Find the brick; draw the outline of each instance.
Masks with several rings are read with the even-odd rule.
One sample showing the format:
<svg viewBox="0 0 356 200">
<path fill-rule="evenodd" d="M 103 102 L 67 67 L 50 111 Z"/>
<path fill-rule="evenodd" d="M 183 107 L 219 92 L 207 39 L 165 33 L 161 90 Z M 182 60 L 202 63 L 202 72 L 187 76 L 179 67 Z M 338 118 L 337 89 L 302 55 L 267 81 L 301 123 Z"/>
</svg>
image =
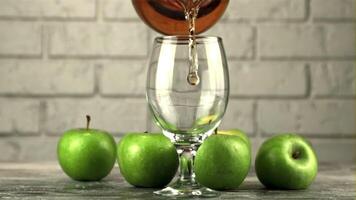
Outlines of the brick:
<svg viewBox="0 0 356 200">
<path fill-rule="evenodd" d="M 356 15 L 355 14 L 355 0 L 312 0 L 311 3 L 311 14 L 314 19 L 321 20 L 344 20 L 351 19 L 355 20 Z"/>
<path fill-rule="evenodd" d="M 103 10 L 104 14 L 103 14 L 106 19 L 110 19 L 110 20 L 114 19 L 123 20 L 138 20 L 139 18 L 137 14 L 136 13 L 131 1 L 113 0 L 104 0 L 103 3 Z"/>
<path fill-rule="evenodd" d="M 303 63 L 289 62 L 247 62 L 243 63 L 239 62 L 230 62 L 229 68 L 230 80 L 230 94 L 233 96 L 287 96 L 292 97 L 301 96 L 305 96 L 307 91 L 306 76 L 305 67 Z"/>
<path fill-rule="evenodd" d="M 274 20 L 301 20 L 305 18 L 306 14 L 306 4 L 305 0 L 271 0 L 267 1 L 261 0 L 234 0 L 229 2 L 225 16 L 228 19 L 239 19 Z"/>
<path fill-rule="evenodd" d="M 356 80 L 355 73 L 356 73 L 355 66 L 353 62 L 329 62 L 326 64 L 315 64 L 315 66 L 311 66 L 312 92 L 313 96 L 355 96 L 356 90 L 355 84 Z"/>
<path fill-rule="evenodd" d="M 36 162 L 52 160 L 54 161 L 57 160 L 57 156 L 56 152 L 57 148 L 57 143 L 59 139 L 58 137 L 46 137 L 42 136 L 40 137 L 30 137 L 16 138 L 16 143 L 17 141 L 19 148 L 20 146 L 20 153 L 18 159 L 19 162 Z"/>
<path fill-rule="evenodd" d="M 147 52 L 147 29 L 143 23 L 135 22 L 127 22 L 123 23 L 119 22 L 114 24 L 103 24 L 81 23 L 74 23 L 57 25 L 51 26 L 50 51 L 50 56 L 71 57 L 102 57 L 125 56 L 146 56 Z"/>
<path fill-rule="evenodd" d="M 56 161 L 57 157 L 56 153 L 57 143 L 59 139 L 58 137 L 48 137 L 38 136 L 40 137 L 34 136 L 36 137 L 3 137 L 0 141 L 0 149 L 3 154 L 0 158 L 0 162 L 37 162 L 52 161 Z"/>
<path fill-rule="evenodd" d="M 2 153 L 0 157 L 0 162 L 13 162 L 18 160 L 20 153 L 20 147 L 18 143 L 14 140 L 10 140 L 5 137 L 6 138 L 1 138 L 0 143 L 0 150 Z M 0 119 L 1 120 L 1 117 Z M 1 122 L 0 123 L 1 125 Z"/>
<path fill-rule="evenodd" d="M 218 23 L 208 31 L 205 35 L 212 35 L 219 36 L 223 38 L 223 42 L 227 56 L 230 58 L 251 58 L 254 56 L 255 38 L 255 33 L 252 27 L 235 23 Z"/>
<path fill-rule="evenodd" d="M 26 56 L 40 56 L 42 52 L 41 45 L 41 36 L 42 32 L 41 27 L 38 23 L 24 22 L 0 22 L 0 55 L 13 56 L 19 56 L 17 55 Z"/>
<path fill-rule="evenodd" d="M 327 52 L 328 56 L 333 57 L 351 57 L 355 58 L 356 54 L 356 25 L 355 23 L 351 23 L 349 24 L 335 24 L 327 26 L 326 27 L 326 42 Z"/>
<path fill-rule="evenodd" d="M 257 117 L 259 130 L 263 133 L 269 134 L 287 132 L 294 132 L 309 135 L 314 135 L 327 136 L 332 135 L 337 136 L 346 135 L 350 136 L 355 134 L 355 100 L 305 100 L 287 101 L 275 100 L 273 101 L 262 101 L 258 102 Z"/>
<path fill-rule="evenodd" d="M 39 133 L 39 122 L 40 102 L 35 100 L 16 99 L 10 98 L 0 98 L 0 133 Z"/>
<path fill-rule="evenodd" d="M 141 95 L 141 96 L 145 95 L 146 79 L 147 70 L 148 66 L 146 66 L 147 62 L 145 61 L 121 60 L 119 62 L 105 62 L 102 67 L 100 82 L 100 89 L 102 94 L 109 95 Z"/>
<path fill-rule="evenodd" d="M 319 160 L 319 163 L 347 163 L 354 164 L 356 160 L 356 140 L 354 139 L 344 139 L 340 138 L 336 139 L 330 139 L 324 138 L 326 139 L 312 139 L 310 140 L 313 146 L 314 147 Z"/>
<path fill-rule="evenodd" d="M 318 26 L 303 26 L 281 25 L 271 25 L 269 26 L 261 26 L 259 29 L 259 53 L 261 57 L 266 58 L 297 58 L 304 57 L 308 58 L 313 57 L 320 57 L 326 55 L 325 42 L 323 38 L 324 31 L 322 27 Z"/>
<path fill-rule="evenodd" d="M 123 133 L 131 131 L 144 131 L 148 128 L 146 127 L 147 113 L 147 104 L 144 98 L 140 99 L 68 99 L 48 100 L 47 104 L 45 125 L 47 133 L 59 135 L 68 129 L 80 127 L 85 127 L 85 115 L 89 114 L 92 118 L 91 127 L 93 128 L 106 130 L 112 133 Z"/>
<path fill-rule="evenodd" d="M 307 25 L 305 26 L 277 25 L 261 26 L 259 33 L 259 53 L 262 58 L 323 58 L 327 57 L 336 58 L 355 57 L 355 24 L 337 24 L 339 25 L 311 26 Z"/>
<path fill-rule="evenodd" d="M 59 61 L 10 60 L 0 60 L 0 94 L 12 94 L 16 95 L 20 94 L 43 95 L 55 95 L 68 94 L 75 95 L 92 94 L 94 90 L 94 67 L 87 62 Z"/>
<path fill-rule="evenodd" d="M 84 18 L 95 18 L 95 0 L 78 0 L 74 1 L 70 0 L 30 0 L 32 1 L 24 0 L 19 0 L 15 1 L 9 0 L 2 0 L 0 10 L 0 17 L 29 18 Z"/>
<path fill-rule="evenodd" d="M 220 126 L 221 129 L 240 129 L 250 134 L 251 135 L 255 132 L 254 121 L 254 105 L 253 101 L 247 100 L 240 100 L 230 99 L 227 108 L 226 112 L 222 120 L 222 122 Z"/>
</svg>

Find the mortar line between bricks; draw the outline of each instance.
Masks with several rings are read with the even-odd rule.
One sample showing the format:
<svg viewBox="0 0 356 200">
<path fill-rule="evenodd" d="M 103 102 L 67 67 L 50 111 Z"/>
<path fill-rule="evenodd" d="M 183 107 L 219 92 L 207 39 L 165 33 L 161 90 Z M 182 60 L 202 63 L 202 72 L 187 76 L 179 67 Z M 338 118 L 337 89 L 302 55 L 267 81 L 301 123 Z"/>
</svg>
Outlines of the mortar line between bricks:
<svg viewBox="0 0 356 200">
<path fill-rule="evenodd" d="M 305 74 L 306 80 L 305 78 L 306 84 L 305 82 L 306 86 L 305 97 L 307 98 L 311 98 L 312 88 L 312 78 L 310 66 L 311 65 L 307 64 L 304 66 Z"/>
<path fill-rule="evenodd" d="M 96 64 L 94 67 L 94 82 L 93 95 L 96 96 L 101 96 L 101 88 L 100 90 L 101 85 L 101 81 L 102 65 L 100 64 Z"/>
<path fill-rule="evenodd" d="M 61 94 L 55 93 L 57 94 L 0 94 L 0 98 L 26 98 L 24 99 L 31 98 L 37 99 L 46 98 L 73 98 L 77 99 L 86 98 L 92 98 L 96 96 L 92 94 L 88 95 L 75 95 L 65 94 Z"/>
<path fill-rule="evenodd" d="M 15 95 L 0 95 L 0 98 L 17 99 L 15 98 L 28 99 L 44 99 L 42 98 L 49 99 L 69 99 L 67 98 L 76 99 L 87 99 L 87 100 L 95 98 L 103 99 L 143 99 L 146 97 L 143 95 L 127 95 L 107 96 L 92 95 L 88 96 L 82 96 L 76 95 L 78 96 L 72 95 L 60 95 L 56 94 L 52 95 L 25 95 L 17 94 Z"/>
<path fill-rule="evenodd" d="M 141 60 L 146 58 L 148 56 L 146 55 L 139 56 L 123 55 L 114 56 L 100 55 L 91 56 L 81 55 L 50 55 L 49 58 L 55 60 L 64 60 L 68 59 L 79 60 L 115 60 L 130 59 L 134 60 L 139 59 Z"/>
<path fill-rule="evenodd" d="M 95 16 L 96 22 L 99 22 L 97 23 L 102 24 L 103 22 L 103 11 L 102 6 L 103 2 L 100 0 L 95 0 Z"/>
<path fill-rule="evenodd" d="M 0 22 L 5 22 L 9 21 L 14 22 L 95 22 L 95 18 L 93 17 L 44 17 L 38 16 L 34 17 L 28 16 L 30 17 L 16 16 L 3 16 L 1 17 L 0 18 Z"/>
<path fill-rule="evenodd" d="M 255 99 L 253 102 L 253 114 L 252 112 L 253 118 L 253 129 L 254 133 L 253 136 L 256 137 L 260 137 L 259 128 L 257 116 L 258 114 L 257 102 Z"/>
<path fill-rule="evenodd" d="M 143 22 L 139 19 L 133 18 L 115 18 L 105 17 L 104 15 L 103 20 L 104 22 L 108 23 L 112 23 L 125 22 L 123 23 L 128 22 Z"/>
<path fill-rule="evenodd" d="M 39 112 L 39 128 L 38 126 L 39 130 L 39 135 L 45 135 L 46 133 L 46 126 L 45 128 L 46 121 L 47 117 L 46 119 L 47 104 L 45 100 L 41 99 L 40 101 Z"/>
<path fill-rule="evenodd" d="M 16 139 L 19 138 L 23 139 L 22 138 L 28 139 L 29 138 L 44 138 L 52 136 L 47 134 L 42 135 L 25 132 L 22 132 L 18 134 L 13 134 L 14 132 L 9 133 L 7 132 L 2 132 L 0 135 L 0 139 L 2 139 L 6 138 L 7 139 L 12 138 Z M 57 137 L 60 135 L 56 135 Z"/>
<path fill-rule="evenodd" d="M 297 132 L 293 132 L 304 137 L 306 137 L 309 139 L 328 139 L 349 140 L 349 139 L 354 140 L 356 141 L 356 134 L 353 134 L 345 135 L 337 133 L 331 134 L 313 134 Z M 276 134 L 276 132 L 272 133 L 263 133 L 261 136 L 261 138 L 268 138 Z"/>
<path fill-rule="evenodd" d="M 263 18 L 257 19 L 249 18 L 225 19 L 218 22 L 220 22 L 228 24 L 229 23 L 233 23 L 237 25 L 250 25 L 252 24 L 257 25 L 261 24 L 263 25 L 267 25 L 272 24 L 270 25 L 281 24 L 302 24 L 308 21 L 304 18 L 302 19 L 291 19 L 293 18 L 285 19 L 279 19 Z"/>
<path fill-rule="evenodd" d="M 347 24 L 351 25 L 355 24 L 356 20 L 355 19 L 343 18 L 345 19 L 340 18 L 338 19 L 312 19 L 312 23 L 317 25 L 322 24 L 328 25 L 341 24 Z"/>
<path fill-rule="evenodd" d="M 0 98 L 13 98 L 13 99 L 17 98 L 30 99 L 39 99 L 43 98 L 54 99 L 58 98 L 59 99 L 71 98 L 76 99 L 88 99 L 96 97 L 103 99 L 119 99 L 123 98 L 142 99 L 146 98 L 144 94 L 139 95 L 127 94 L 121 94 L 113 95 L 103 94 L 97 95 L 91 94 L 87 95 L 65 94 L 0 94 Z M 330 100 L 346 100 L 344 101 L 352 100 L 356 100 L 356 96 L 349 96 L 351 97 L 345 96 L 316 96 L 311 99 L 307 98 L 304 96 L 299 97 L 289 96 L 240 96 L 230 95 L 230 99 L 235 100 L 271 100 L 290 101 L 294 100 L 298 101 L 317 100 L 323 100 L 321 101 Z"/>
<path fill-rule="evenodd" d="M 42 59 L 42 52 L 41 54 L 35 55 L 18 55 L 2 54 L 0 56 L 0 60 L 5 59 L 29 59 L 33 60 L 38 59 L 36 60 L 41 59 Z M 43 51 L 42 49 L 41 51 Z"/>
<path fill-rule="evenodd" d="M 258 112 L 258 100 L 254 100 L 254 107 L 255 111 L 254 115 L 255 123 L 254 121 L 255 125 L 255 128 L 256 133 L 255 135 L 257 136 L 255 136 L 257 143 L 261 144 L 262 138 L 262 133 L 260 128 L 259 127 Z"/>
<path fill-rule="evenodd" d="M 302 97 L 304 98 L 288 97 L 250 97 L 252 96 L 246 97 L 246 96 L 244 97 L 230 97 L 230 99 L 237 100 L 255 100 L 278 101 L 287 101 L 285 102 L 292 101 L 310 101 L 314 100 L 327 101 L 327 100 L 334 101 L 334 100 L 345 101 L 356 100 L 356 96 L 354 97 L 313 97 L 313 99 Z"/>
<path fill-rule="evenodd" d="M 255 27 L 255 44 L 254 48 L 255 60 L 256 62 L 260 62 L 261 60 L 259 52 L 260 47 L 259 43 L 260 45 L 259 35 L 260 35 L 259 30 L 256 25 Z"/>
<path fill-rule="evenodd" d="M 230 99 L 236 99 L 247 100 L 251 99 L 260 100 L 278 100 L 278 99 L 285 100 L 289 100 L 304 99 L 308 99 L 304 96 L 306 95 L 299 96 L 287 95 L 284 96 L 280 95 L 273 96 L 267 95 L 230 95 Z"/>
<path fill-rule="evenodd" d="M 41 41 L 42 45 L 41 43 L 42 53 L 42 58 L 44 61 L 48 60 L 48 56 L 49 50 L 48 45 L 49 47 L 49 31 L 48 26 L 47 26 L 44 24 L 42 24 L 42 28 Z"/>
<path fill-rule="evenodd" d="M 312 12 L 311 8 L 312 10 L 311 5 L 311 0 L 305 0 L 305 19 L 308 24 L 312 24 L 312 20 L 311 13 Z"/>
<path fill-rule="evenodd" d="M 253 37 L 253 41 L 252 54 L 253 54 L 251 58 L 252 60 L 257 61 L 259 60 L 258 55 L 259 57 L 258 50 L 258 35 L 257 26 L 255 25 L 252 26 Z"/>
<path fill-rule="evenodd" d="M 351 56 L 343 57 L 266 57 L 262 56 L 260 59 L 262 60 L 260 61 L 316 61 L 320 62 L 331 61 L 355 61 L 356 57 Z"/>
</svg>

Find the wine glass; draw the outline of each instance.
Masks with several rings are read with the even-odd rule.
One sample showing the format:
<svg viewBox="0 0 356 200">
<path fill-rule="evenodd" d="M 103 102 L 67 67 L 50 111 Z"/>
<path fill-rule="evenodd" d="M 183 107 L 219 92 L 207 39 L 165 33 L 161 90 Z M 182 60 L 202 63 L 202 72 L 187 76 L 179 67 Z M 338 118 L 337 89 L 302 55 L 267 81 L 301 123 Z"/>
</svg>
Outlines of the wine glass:
<svg viewBox="0 0 356 200">
<path fill-rule="evenodd" d="M 180 158 L 180 163 L 179 174 L 176 181 L 165 188 L 154 193 L 166 196 L 214 196 L 219 193 L 201 186 L 195 181 L 195 175 L 193 169 L 195 153 L 205 138 L 212 134 L 215 128 L 219 125 L 227 107 L 229 92 L 229 79 L 227 63 L 221 37 L 212 37 L 198 36 L 194 37 L 195 41 L 195 52 L 197 57 L 198 65 L 199 84 L 193 85 L 187 81 L 187 76 L 189 72 L 190 64 L 189 58 L 192 51 L 189 51 L 191 41 L 193 36 L 167 36 L 155 38 L 153 49 L 149 65 L 146 93 L 150 109 L 156 123 L 163 130 L 163 134 L 173 142 Z"/>
</svg>

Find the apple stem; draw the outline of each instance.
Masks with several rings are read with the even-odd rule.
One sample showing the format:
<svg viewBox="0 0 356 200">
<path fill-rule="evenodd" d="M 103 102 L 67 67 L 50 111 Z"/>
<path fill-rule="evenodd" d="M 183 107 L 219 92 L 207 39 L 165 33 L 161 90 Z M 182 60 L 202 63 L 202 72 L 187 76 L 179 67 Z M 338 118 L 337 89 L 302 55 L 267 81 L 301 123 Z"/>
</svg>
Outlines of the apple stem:
<svg viewBox="0 0 356 200">
<path fill-rule="evenodd" d="M 294 151 L 296 152 L 293 152 L 292 156 L 294 159 L 298 159 L 300 155 L 300 152 L 298 151 Z"/>
<path fill-rule="evenodd" d="M 147 129 L 144 133 L 148 133 Z"/>
<path fill-rule="evenodd" d="M 91 119 L 90 115 L 86 115 L 87 125 L 86 123 L 86 128 L 88 131 L 90 124 Z"/>
<path fill-rule="evenodd" d="M 214 134 L 217 135 L 218 133 L 218 129 L 217 127 L 214 131 Z"/>
</svg>

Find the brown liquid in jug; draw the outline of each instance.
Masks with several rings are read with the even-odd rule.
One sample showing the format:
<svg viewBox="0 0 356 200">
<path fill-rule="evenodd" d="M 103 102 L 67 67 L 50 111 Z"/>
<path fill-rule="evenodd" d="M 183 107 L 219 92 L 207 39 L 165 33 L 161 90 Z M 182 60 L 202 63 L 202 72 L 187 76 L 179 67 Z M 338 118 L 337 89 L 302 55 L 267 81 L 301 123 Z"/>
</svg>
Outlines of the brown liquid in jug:
<svg viewBox="0 0 356 200">
<path fill-rule="evenodd" d="M 132 2 L 136 10 L 136 11 L 143 21 L 158 32 L 167 35 L 188 35 L 187 26 L 186 16 L 184 12 L 184 8 L 181 6 L 186 6 L 186 9 L 191 10 L 198 7 L 199 11 L 196 17 L 195 28 L 196 34 L 202 33 L 215 24 L 224 12 L 228 4 L 229 0 L 132 0 Z"/>
</svg>

